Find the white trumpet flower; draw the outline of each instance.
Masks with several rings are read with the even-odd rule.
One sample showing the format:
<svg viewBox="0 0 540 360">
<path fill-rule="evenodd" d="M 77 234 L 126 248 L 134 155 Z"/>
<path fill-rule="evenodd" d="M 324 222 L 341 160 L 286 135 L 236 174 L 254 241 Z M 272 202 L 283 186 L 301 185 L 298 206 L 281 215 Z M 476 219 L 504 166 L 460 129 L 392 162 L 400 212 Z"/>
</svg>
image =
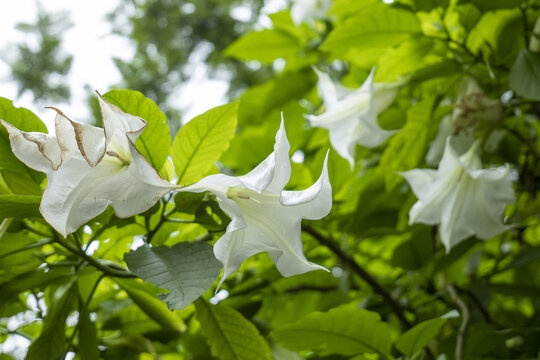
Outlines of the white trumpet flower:
<svg viewBox="0 0 540 360">
<path fill-rule="evenodd" d="M 330 141 L 335 150 L 354 167 L 355 145 L 359 144 L 369 148 L 373 148 L 379 145 L 396 132 L 382 129 L 379 125 L 377 119 L 379 114 L 393 102 L 398 92 L 398 84 L 390 83 L 373 83 L 374 69 L 370 72 L 368 77 L 359 89 L 354 90 L 346 88 L 333 82 L 327 74 L 314 69 L 319 77 L 318 87 L 325 106 L 325 112 L 319 115 L 306 115 L 312 126 L 325 128 L 329 130 Z"/>
<path fill-rule="evenodd" d="M 488 239 L 511 228 L 503 224 L 502 219 L 506 206 L 514 201 L 514 195 L 509 166 L 486 169 L 482 169 L 481 161 L 476 152 L 479 142 L 475 143 L 465 154 L 458 156 L 452 147 L 448 137 L 443 156 L 437 170 L 425 169 L 414 169 L 400 174 L 407 180 L 418 199 L 409 212 L 409 224 L 420 223 L 432 225 L 440 224 L 440 238 L 448 252 L 455 245 L 473 234 L 482 239 Z"/>
<path fill-rule="evenodd" d="M 145 211 L 155 204 L 164 194 L 178 187 L 161 178 L 136 148 L 134 144 L 146 126 L 146 121 L 138 117 L 125 113 L 99 96 L 104 128 L 100 128 L 70 120 L 58 109 L 55 121 L 56 136 L 34 132 L 24 132 L 1 120 L 8 132 L 13 153 L 26 165 L 47 175 L 47 185 L 40 204 L 40 211 L 46 221 L 64 236 L 75 231 L 82 225 L 101 213 L 111 204 L 117 217 L 126 218 Z"/>
<path fill-rule="evenodd" d="M 267 252 L 283 276 L 290 276 L 324 268 L 307 260 L 303 253 L 301 237 L 301 219 L 320 219 L 330 212 L 332 205 L 332 197 L 327 168 L 327 159 L 325 160 L 321 176 L 310 188 L 300 191 L 283 191 L 291 175 L 289 152 L 290 147 L 282 120 L 276 139 L 274 150 L 266 159 L 248 174 L 238 177 L 221 174 L 211 175 L 179 191 L 200 192 L 209 191 L 216 195 L 220 207 L 232 219 L 225 233 L 214 245 L 214 255 L 224 266 L 224 272 L 220 284 L 231 274 L 238 270 L 244 260 L 258 253 Z"/>
</svg>

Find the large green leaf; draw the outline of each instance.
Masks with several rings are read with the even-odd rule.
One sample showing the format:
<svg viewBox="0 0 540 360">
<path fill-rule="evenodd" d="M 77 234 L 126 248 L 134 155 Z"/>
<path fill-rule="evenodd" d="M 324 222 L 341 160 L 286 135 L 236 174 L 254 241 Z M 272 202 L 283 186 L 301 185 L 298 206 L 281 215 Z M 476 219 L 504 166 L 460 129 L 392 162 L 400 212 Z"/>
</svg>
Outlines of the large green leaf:
<svg viewBox="0 0 540 360">
<path fill-rule="evenodd" d="M 381 4 L 380 6 L 371 7 L 369 11 L 365 11 L 358 15 L 350 18 L 343 23 L 338 25 L 329 35 L 325 41 L 321 46 L 322 50 L 330 51 L 335 57 L 345 59 L 353 62 L 361 66 L 369 67 L 390 47 L 399 44 L 408 39 L 413 35 L 420 33 L 420 24 L 414 13 Z"/>
<path fill-rule="evenodd" d="M 194 303 L 197 311 L 197 317 L 205 333 L 208 343 L 210 344 L 213 355 L 222 360 L 267 360 L 271 359 L 271 353 L 268 345 L 253 324 L 247 320 L 238 312 L 232 308 L 221 305 L 213 306 L 201 298 Z"/>
<path fill-rule="evenodd" d="M 301 49 L 300 45 L 297 39 L 285 32 L 273 29 L 266 29 L 261 31 L 251 32 L 245 35 L 234 42 L 225 50 L 225 55 L 233 57 L 242 60 L 256 60 L 266 64 L 270 64 L 276 59 L 282 57 L 286 58 L 290 56 L 295 56 Z"/>
<path fill-rule="evenodd" d="M 145 120 L 148 124 L 141 135 L 136 142 L 136 147 L 147 160 L 152 164 L 155 169 L 159 171 L 162 167 L 169 154 L 171 143 L 171 139 L 166 116 L 152 100 L 145 97 L 141 92 L 130 90 L 112 90 L 103 95 L 106 100 L 119 107 L 122 111 L 139 117 Z"/>
<path fill-rule="evenodd" d="M 350 305 L 346 305 L 333 309 L 326 313 L 314 312 L 294 324 L 287 325 L 274 331 L 272 335 L 277 342 L 284 347 L 294 351 L 309 350 L 316 351 L 322 356 L 337 354 L 348 356 L 366 353 L 377 353 L 388 359 L 392 343 L 392 337 L 390 327 L 381 321 L 380 316 L 376 313 L 354 307 Z"/>
<path fill-rule="evenodd" d="M 0 172 L 10 175 L 3 177 L 12 191 L 19 193 L 27 193 L 36 194 L 40 193 L 39 184 L 43 180 L 44 175 L 29 168 L 16 158 L 11 149 L 8 133 L 4 127 L 0 125 Z M 39 118 L 29 110 L 22 108 L 16 108 L 10 100 L 0 97 L 0 118 L 23 131 L 30 132 L 47 132 L 47 128 Z M 22 181 L 24 186 L 20 186 Z"/>
<path fill-rule="evenodd" d="M 535 53 L 523 48 L 519 54 L 514 65 L 511 67 L 509 82 L 510 82 L 510 86 L 518 95 L 535 100 L 540 100 L 540 53 Z"/>
<path fill-rule="evenodd" d="M 398 337 L 395 343 L 397 349 L 407 356 L 411 357 L 423 348 L 428 345 L 429 341 L 437 335 L 440 329 L 445 323 L 448 320 L 444 318 L 434 318 L 436 319 L 431 319 L 418 324 Z"/>
<path fill-rule="evenodd" d="M 428 98 L 410 107 L 407 111 L 407 122 L 401 131 L 390 140 L 390 144 L 385 150 L 381 158 L 380 167 L 383 171 L 385 178 L 385 182 L 388 189 L 394 188 L 403 179 L 395 172 L 409 170 L 418 166 L 422 163 L 428 145 L 436 129 L 436 123 L 432 117 L 433 98 Z"/>
<path fill-rule="evenodd" d="M 238 103 L 231 103 L 214 108 L 195 118 L 183 126 L 177 134 L 174 140 L 172 148 L 172 158 L 178 178 L 178 183 L 183 184 L 190 184 L 200 179 L 206 175 L 214 163 L 229 146 L 230 141 L 234 138 L 237 123 Z"/>
<path fill-rule="evenodd" d="M 160 246 L 156 247 L 142 246 L 135 250 L 125 254 L 124 258 L 130 270 L 139 277 L 160 287 L 169 290 L 169 294 L 159 294 L 160 299 L 166 302 L 169 309 L 183 309 L 195 300 L 209 288 L 217 277 L 221 269 L 221 264 L 214 256 L 211 245 L 204 243 L 179 243 L 171 247 Z"/>
<path fill-rule="evenodd" d="M 45 319 L 43 329 L 40 335 L 30 346 L 27 354 L 25 360 L 57 360 L 62 358 L 66 355 L 68 345 L 65 334 L 65 325 L 66 319 L 70 312 L 76 296 L 76 289 L 72 286 L 64 286 L 55 291 L 54 296 L 49 306 L 47 315 Z"/>
<path fill-rule="evenodd" d="M 168 310 L 167 306 L 162 302 L 156 298 L 152 291 L 149 291 L 148 287 L 138 283 L 134 280 L 120 279 L 116 278 L 115 281 L 128 295 L 139 308 L 147 315 L 159 324 L 165 329 L 168 329 L 176 331 L 182 331 L 185 329 L 185 325 L 181 318 L 177 316 L 177 314 Z"/>
<path fill-rule="evenodd" d="M 0 218 L 13 217 L 17 218 L 18 217 L 22 218 L 26 217 L 37 216 L 41 216 L 39 209 L 39 205 L 41 200 L 41 196 L 35 195 L 20 195 L 2 194 L 0 197 Z"/>
</svg>

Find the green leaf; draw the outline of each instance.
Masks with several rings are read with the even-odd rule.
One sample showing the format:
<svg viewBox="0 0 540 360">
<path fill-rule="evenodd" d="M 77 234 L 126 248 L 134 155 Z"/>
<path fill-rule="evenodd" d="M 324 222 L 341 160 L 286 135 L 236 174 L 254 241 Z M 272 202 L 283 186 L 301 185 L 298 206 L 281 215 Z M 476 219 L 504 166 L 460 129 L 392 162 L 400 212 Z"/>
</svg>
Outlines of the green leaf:
<svg viewBox="0 0 540 360">
<path fill-rule="evenodd" d="M 296 38 L 285 32 L 273 29 L 266 29 L 264 30 L 251 32 L 243 36 L 231 44 L 225 51 L 226 56 L 234 57 L 241 60 L 256 60 L 264 64 L 271 64 L 276 58 L 285 58 L 296 55 L 301 50 L 301 46 Z"/>
<path fill-rule="evenodd" d="M 115 105 L 125 112 L 144 119 L 148 124 L 141 135 L 137 140 L 135 145 L 144 157 L 152 164 L 156 171 L 160 171 L 170 152 L 171 140 L 169 129 L 166 116 L 159 108 L 154 101 L 145 97 L 141 92 L 130 90 L 112 90 L 103 95 L 106 100 Z"/>
<path fill-rule="evenodd" d="M 14 174 L 17 176 L 4 176 L 4 179 L 13 192 L 37 194 L 41 192 L 39 186 L 45 175 L 29 168 L 19 160 L 12 153 L 8 134 L 5 128 L 0 125 L 0 172 Z M 43 122 L 34 114 L 31 111 L 24 108 L 16 108 L 10 100 L 0 97 L 0 119 L 4 120 L 14 126 L 23 131 L 30 132 L 42 132 L 47 133 L 47 129 Z M 25 185 L 20 187 L 21 180 Z"/>
<path fill-rule="evenodd" d="M 375 76 L 375 82 L 391 82 L 399 79 L 399 77 L 440 62 L 444 60 L 436 49 L 436 44 L 433 40 L 426 38 L 414 38 L 401 44 L 397 47 L 389 50 L 379 59 Z"/>
<path fill-rule="evenodd" d="M 321 46 L 322 51 L 323 50 L 332 52 L 335 57 L 345 59 L 351 61 L 360 66 L 367 67 L 371 66 L 388 48 L 401 43 L 411 37 L 412 35 L 420 33 L 420 24 L 414 13 L 380 4 L 382 5 L 371 7 L 369 11 L 365 11 L 358 15 L 350 18 L 342 24 L 338 24 Z"/>
<path fill-rule="evenodd" d="M 377 313 L 354 307 L 350 305 L 346 305 L 333 309 L 326 313 L 314 312 L 294 324 L 287 325 L 274 331 L 271 336 L 282 346 L 295 351 L 308 350 L 317 351 L 319 355 L 324 356 L 331 354 L 338 354 L 348 356 L 366 353 L 377 353 L 388 359 L 389 357 L 392 341 L 391 331 L 388 325 L 382 322 Z"/>
<path fill-rule="evenodd" d="M 86 304 L 81 304 L 79 311 L 79 319 L 78 323 L 79 331 L 79 349 L 78 353 L 80 356 L 81 360 L 99 360 L 99 352 L 97 334 L 96 327 L 95 323 L 91 321 L 89 312 L 85 305 Z"/>
<path fill-rule="evenodd" d="M 221 305 L 213 306 L 201 298 L 195 302 L 197 314 L 197 318 L 201 324 L 208 342 L 211 348 L 212 354 L 222 360 L 267 360 L 271 359 L 271 353 L 268 345 L 255 326 L 238 312 L 232 308 Z"/>
<path fill-rule="evenodd" d="M 211 245 L 204 243 L 179 243 L 171 247 L 160 246 L 156 247 L 142 246 L 135 250 L 125 254 L 124 259 L 131 271 L 142 279 L 170 291 L 168 294 L 159 294 L 160 299 L 166 302 L 169 309 L 183 309 L 205 292 L 212 284 L 219 274 L 222 265 L 214 256 Z"/>
<path fill-rule="evenodd" d="M 474 53 L 482 56 L 491 64 L 504 64 L 510 66 L 513 64 L 519 52 L 525 45 L 524 41 L 522 13 L 518 8 L 511 9 L 485 12 L 476 25 L 471 31 L 467 39 L 466 46 Z"/>
<path fill-rule="evenodd" d="M 161 301 L 157 299 L 153 293 L 148 290 L 147 286 L 138 283 L 134 280 L 130 280 L 115 278 L 115 282 L 123 289 L 137 306 L 147 315 L 165 329 L 173 330 L 179 332 L 185 330 L 185 323 L 173 312 L 169 311 L 166 305 Z"/>
<path fill-rule="evenodd" d="M 182 127 L 175 137 L 172 147 L 172 158 L 178 178 L 178 184 L 190 184 L 200 179 L 206 175 L 214 163 L 229 146 L 230 141 L 234 138 L 237 123 L 238 103 L 231 103 L 214 108 L 196 117 Z"/>
<path fill-rule="evenodd" d="M 448 319 L 440 318 L 435 318 L 420 323 L 398 337 L 395 343 L 396 348 L 409 358 L 428 345 L 429 341 L 437 335 L 440 329 Z"/>
<path fill-rule="evenodd" d="M 414 229 L 404 242 L 397 246 L 394 251 L 391 259 L 391 263 L 396 266 L 398 266 L 408 270 L 417 270 L 421 268 L 429 262 L 433 256 L 432 241 L 432 228 L 424 226 L 416 226 Z"/>
<path fill-rule="evenodd" d="M 384 176 L 387 189 L 392 189 L 404 179 L 395 172 L 409 170 L 418 166 L 422 163 L 428 145 L 430 140 L 433 136 L 436 129 L 436 123 L 432 118 L 432 114 L 433 98 L 428 98 L 410 107 L 407 111 L 407 121 L 403 129 L 390 140 L 390 144 L 385 150 L 381 158 L 380 167 L 383 171 Z"/>
<path fill-rule="evenodd" d="M 510 87 L 513 90 L 519 95 L 528 98 L 536 100 L 540 100 L 540 53 L 535 53 L 523 48 L 519 54 L 514 65 L 511 68 L 509 81 Z"/>
<path fill-rule="evenodd" d="M 292 101 L 302 98 L 311 90 L 316 83 L 317 79 L 314 73 L 311 69 L 303 69 L 302 71 L 287 73 L 283 76 L 277 77 L 263 84 L 250 88 L 242 97 L 238 116 L 239 124 L 244 125 L 252 125 L 259 124 L 265 120 L 269 113 L 275 110 L 282 111 L 285 106 Z M 279 118 L 274 121 L 279 124 Z M 283 115 L 287 120 L 287 114 Z"/>
<path fill-rule="evenodd" d="M 484 12 L 489 10 L 509 8 L 510 9 L 519 7 L 524 1 L 522 0 L 459 0 L 458 3 L 471 3 Z"/>
<path fill-rule="evenodd" d="M 0 218 L 14 217 L 19 218 L 37 216 L 41 217 L 39 210 L 39 205 L 41 200 L 41 196 L 35 195 L 18 195 L 2 194 L 0 197 Z"/>
<path fill-rule="evenodd" d="M 41 334 L 30 346 L 27 354 L 25 360 L 57 360 L 63 358 L 67 350 L 67 343 L 65 333 L 65 325 L 66 319 L 72 308 L 76 295 L 76 291 L 73 286 L 64 286 L 55 291 L 54 297 L 49 305 L 48 312 L 44 322 L 44 326 Z"/>
</svg>

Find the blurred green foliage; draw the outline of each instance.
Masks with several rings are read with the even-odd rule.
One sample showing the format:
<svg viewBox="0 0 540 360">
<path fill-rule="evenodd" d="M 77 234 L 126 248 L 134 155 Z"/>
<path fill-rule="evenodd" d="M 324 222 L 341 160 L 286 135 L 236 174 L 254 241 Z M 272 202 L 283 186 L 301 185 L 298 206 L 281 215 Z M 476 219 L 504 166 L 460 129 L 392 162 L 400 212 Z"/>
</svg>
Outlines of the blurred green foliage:
<svg viewBox="0 0 540 360">
<path fill-rule="evenodd" d="M 217 280 L 209 289 L 183 294 L 184 283 L 168 294 L 169 303 L 204 292 L 200 298 L 183 309 L 171 311 L 158 299 L 168 290 L 155 287 L 182 277 L 186 253 L 176 254 L 182 248 L 206 249 L 222 235 L 229 221 L 211 193 L 167 195 L 147 212 L 128 219 L 116 219 L 111 208 L 64 240 L 37 213 L 37 199 L 45 187 L 44 177 L 21 164 L 10 152 L 7 132 L 0 126 L 0 343 L 20 335 L 32 341 L 28 359 L 57 359 L 72 351 L 77 359 L 183 360 L 188 359 L 417 359 L 531 359 L 540 356 L 540 156 L 539 49 L 533 46 L 540 10 L 538 0 L 397 0 L 389 5 L 377 0 L 334 0 L 327 17 L 295 25 L 288 9 L 271 15 L 269 28 L 253 30 L 263 2 L 202 0 L 185 2 L 125 0 L 111 17 L 117 32 L 130 38 L 137 47 L 133 60 L 115 62 L 124 76 L 122 85 L 134 90 L 113 90 L 103 96 L 124 110 L 145 119 L 149 124 L 136 146 L 164 177 L 189 184 L 218 171 L 233 175 L 246 174 L 270 154 L 282 112 L 294 161 L 288 190 L 306 189 L 320 175 L 323 159 L 331 146 L 327 130 L 311 127 L 303 116 L 323 111 L 312 66 L 316 66 L 347 87 L 358 88 L 375 65 L 377 82 L 403 82 L 397 99 L 379 117 L 380 125 L 400 131 L 376 148 L 357 147 L 354 169 L 331 148 L 329 158 L 329 175 L 333 190 L 333 211 L 321 221 L 304 221 L 302 236 L 306 257 L 332 271 L 314 271 L 284 279 L 266 254 L 251 257 L 216 290 Z M 485 241 L 472 236 L 446 252 L 439 239 L 437 226 L 409 225 L 408 212 L 417 199 L 397 171 L 434 167 L 426 158 L 447 116 L 453 115 L 463 81 L 474 78 L 487 98 L 496 100 L 502 111 L 497 121 L 479 121 L 466 127 L 472 137 L 486 139 L 481 150 L 485 167 L 510 164 L 517 199 L 504 213 L 509 230 Z M 177 132 L 179 113 L 174 111 L 175 89 L 190 77 L 190 61 L 201 53 L 211 75 L 231 80 L 230 96 L 239 100 L 199 115 Z M 28 110 L 14 108 L 10 100 L 0 98 L 0 117 L 25 131 L 45 131 L 43 124 Z M 214 270 L 211 260 L 207 269 L 194 268 L 188 279 L 209 282 Z M 250 20 L 240 21 L 230 14 L 238 7 L 250 9 Z M 133 256 L 145 252 L 153 252 L 150 265 Z M 17 328 L 8 327 L 9 318 L 18 316 Z M 254 71 L 244 61 L 263 64 Z M 129 252 L 135 243 L 147 247 Z M 148 273 L 159 269 L 158 281 Z"/>
</svg>

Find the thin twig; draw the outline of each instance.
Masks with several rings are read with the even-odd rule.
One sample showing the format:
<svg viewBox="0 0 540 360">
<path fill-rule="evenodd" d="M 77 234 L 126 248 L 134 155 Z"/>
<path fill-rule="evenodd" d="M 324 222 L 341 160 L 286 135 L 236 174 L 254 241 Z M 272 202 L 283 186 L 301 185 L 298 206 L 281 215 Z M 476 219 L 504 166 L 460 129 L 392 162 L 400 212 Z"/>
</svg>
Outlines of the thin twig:
<svg viewBox="0 0 540 360">
<path fill-rule="evenodd" d="M 387 290 L 378 283 L 376 279 L 357 263 L 351 256 L 346 253 L 331 239 L 324 236 L 309 226 L 303 226 L 302 230 L 309 234 L 321 244 L 329 249 L 342 261 L 350 267 L 352 271 L 362 278 L 371 288 L 385 300 L 405 328 L 408 329 L 412 327 L 412 323 L 405 317 L 404 310 L 401 305 L 397 302 Z"/>
<path fill-rule="evenodd" d="M 461 313 L 462 321 L 458 331 L 456 343 L 455 358 L 457 360 L 463 360 L 463 350 L 465 335 L 469 320 L 469 310 L 463 300 L 459 296 L 454 285 L 448 284 L 446 288 L 451 298 L 460 309 Z"/>
<path fill-rule="evenodd" d="M 66 242 L 59 237 L 55 233 L 54 242 L 55 242 L 74 254 L 81 257 L 85 260 L 91 265 L 102 271 L 104 273 L 110 276 L 116 277 L 129 278 L 135 278 L 135 275 L 125 270 L 118 270 L 109 266 L 105 265 L 101 263 L 97 260 L 88 255 L 83 251 Z"/>
</svg>

